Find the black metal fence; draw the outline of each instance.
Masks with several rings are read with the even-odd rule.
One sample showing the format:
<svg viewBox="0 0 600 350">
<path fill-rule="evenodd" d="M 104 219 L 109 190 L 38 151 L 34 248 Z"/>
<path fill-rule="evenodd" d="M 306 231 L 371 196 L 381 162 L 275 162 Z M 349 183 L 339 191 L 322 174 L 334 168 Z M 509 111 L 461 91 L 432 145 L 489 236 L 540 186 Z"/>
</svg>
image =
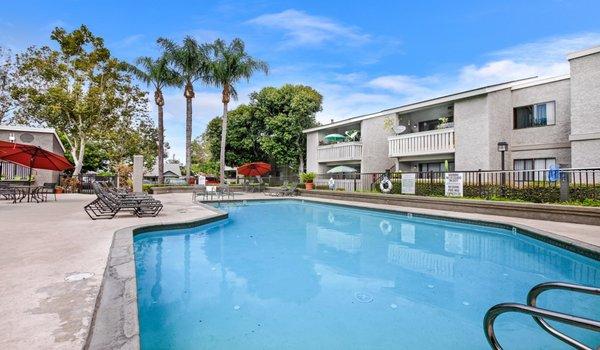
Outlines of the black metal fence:
<svg viewBox="0 0 600 350">
<path fill-rule="evenodd" d="M 532 202 L 558 202 L 568 200 L 573 201 L 600 200 L 600 168 L 586 168 L 579 169 L 511 170 L 507 171 L 491 170 L 465 171 L 455 171 L 450 173 L 461 173 L 463 181 L 463 196 L 468 197 L 494 199 L 521 200 Z M 392 183 L 391 193 L 402 194 L 401 188 L 402 178 L 408 174 L 414 174 L 415 182 L 415 194 L 426 196 L 445 196 L 445 179 L 448 172 L 440 171 L 423 172 L 355 173 L 318 174 L 314 181 L 317 189 L 329 189 L 330 179 L 333 179 L 334 190 L 373 192 L 381 192 L 380 185 L 383 178 L 387 177 Z"/>
</svg>

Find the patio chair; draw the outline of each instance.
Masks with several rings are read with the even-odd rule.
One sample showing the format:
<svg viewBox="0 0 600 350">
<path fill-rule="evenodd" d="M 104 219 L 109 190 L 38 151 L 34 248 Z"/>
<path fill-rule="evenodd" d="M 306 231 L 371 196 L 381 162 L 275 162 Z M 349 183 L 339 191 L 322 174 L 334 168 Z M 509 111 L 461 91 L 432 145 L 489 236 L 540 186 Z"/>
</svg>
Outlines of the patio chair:
<svg viewBox="0 0 600 350">
<path fill-rule="evenodd" d="M 44 183 L 43 186 L 37 189 L 37 193 L 36 195 L 40 197 L 42 201 L 47 201 L 48 195 L 50 194 L 54 195 L 54 199 L 56 202 L 57 198 L 56 196 L 55 189 L 58 183 Z"/>
<path fill-rule="evenodd" d="M 118 196 L 113 193 L 102 188 L 98 183 L 94 183 L 93 188 L 97 198 L 83 208 L 92 220 L 101 219 L 112 219 L 116 214 L 122 210 L 128 211 L 132 211 L 136 216 L 141 217 L 158 216 L 163 207 L 162 203 L 150 196 L 140 197 L 126 197 Z"/>
<path fill-rule="evenodd" d="M 197 203 L 198 201 L 198 197 L 202 196 L 202 200 L 206 200 L 206 199 L 208 196 L 207 189 L 206 191 L 206 186 L 202 185 L 199 185 L 195 186 L 193 191 L 192 194 L 192 201 L 193 203 Z"/>
<path fill-rule="evenodd" d="M 216 191 L 219 192 L 221 199 L 225 198 L 226 197 L 229 199 L 235 199 L 234 197 L 234 193 L 229 186 L 229 185 L 218 186 L 220 187 Z"/>
<path fill-rule="evenodd" d="M 15 203 L 16 203 L 17 194 L 17 190 L 15 188 L 11 188 L 8 184 L 0 184 L 0 197 L 5 198 L 3 199 L 12 200 L 14 204 Z"/>
</svg>

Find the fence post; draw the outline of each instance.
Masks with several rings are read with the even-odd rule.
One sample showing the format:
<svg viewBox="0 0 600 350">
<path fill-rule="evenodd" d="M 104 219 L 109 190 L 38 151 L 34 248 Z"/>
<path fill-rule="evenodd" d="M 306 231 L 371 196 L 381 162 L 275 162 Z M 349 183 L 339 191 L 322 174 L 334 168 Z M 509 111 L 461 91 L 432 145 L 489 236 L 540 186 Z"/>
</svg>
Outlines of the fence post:
<svg viewBox="0 0 600 350">
<path fill-rule="evenodd" d="M 482 169 L 478 169 L 477 174 L 478 172 L 478 191 L 479 197 L 482 197 L 482 191 L 481 174 Z"/>
<path fill-rule="evenodd" d="M 430 192 L 430 194 L 431 196 L 434 190 L 433 179 L 433 172 L 431 169 L 429 172 Z"/>
<path fill-rule="evenodd" d="M 560 201 L 568 201 L 569 199 L 569 191 L 570 177 L 568 172 L 561 171 L 560 174 Z"/>
</svg>

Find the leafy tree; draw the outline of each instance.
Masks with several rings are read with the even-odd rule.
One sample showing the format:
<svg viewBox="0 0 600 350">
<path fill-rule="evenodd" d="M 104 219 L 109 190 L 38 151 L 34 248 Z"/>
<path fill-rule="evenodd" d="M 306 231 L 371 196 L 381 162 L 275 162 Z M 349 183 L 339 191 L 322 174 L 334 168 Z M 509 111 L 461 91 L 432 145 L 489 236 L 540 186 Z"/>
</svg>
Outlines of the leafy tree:
<svg viewBox="0 0 600 350">
<path fill-rule="evenodd" d="M 254 108 L 257 118 L 263 118 L 265 125 L 265 134 L 261 139 L 261 145 L 263 150 L 272 157 L 277 164 L 297 167 L 300 173 L 304 171 L 304 157 L 306 153 L 306 136 L 301 131 L 317 125 L 315 114 L 322 110 L 322 97 L 316 90 L 307 86 L 286 84 L 280 88 L 270 87 L 264 88 L 257 93 L 252 93 L 250 105 Z"/>
<path fill-rule="evenodd" d="M 87 145 L 95 140 L 102 140 L 108 131 L 112 130 L 122 116 L 128 116 L 133 120 L 146 114 L 147 104 L 146 93 L 133 84 L 123 62 L 111 57 L 109 50 L 105 47 L 103 39 L 95 35 L 84 25 L 70 33 L 61 28 L 55 28 L 50 36 L 58 45 L 58 51 L 46 46 L 40 48 L 32 47 L 25 52 L 17 56 L 17 72 L 20 78 L 11 89 L 11 96 L 17 100 L 18 108 L 15 112 L 16 121 L 25 123 L 52 126 L 64 135 L 70 150 L 75 166 L 73 175 L 77 175 L 81 172 Z"/>
<path fill-rule="evenodd" d="M 131 163 L 134 155 L 140 155 L 144 156 L 144 164 L 146 168 L 152 168 L 156 159 L 158 132 L 151 119 L 147 116 L 143 118 L 135 118 L 129 115 L 124 115 L 116 124 L 114 128 L 107 132 L 103 145 L 107 153 L 107 160 L 111 168 L 117 171 L 122 165 Z"/>
<path fill-rule="evenodd" d="M 149 57 L 141 57 L 136 60 L 136 66 L 130 66 L 129 69 L 136 77 L 148 85 L 152 85 L 155 89 L 154 94 L 154 100 L 158 110 L 158 181 L 161 185 L 164 181 L 164 160 L 165 156 L 164 135 L 164 125 L 163 108 L 165 103 L 162 88 L 170 86 L 177 85 L 179 82 L 177 73 L 170 69 L 168 59 L 164 55 L 156 60 Z"/>
<path fill-rule="evenodd" d="M 228 119 L 228 135 L 226 139 L 226 145 L 225 164 L 233 166 L 237 166 L 248 162 L 263 161 L 269 161 L 269 156 L 263 150 L 261 146 L 261 139 L 264 134 L 265 125 L 264 120 L 254 111 L 254 107 L 247 105 L 241 105 L 229 112 Z M 221 117 L 216 117 L 210 121 L 204 134 L 203 139 L 213 160 L 220 160 L 216 156 L 220 154 L 222 134 L 221 134 L 222 126 Z"/>
<path fill-rule="evenodd" d="M 222 89 L 222 101 L 223 105 L 222 126 L 220 154 L 220 182 L 224 184 L 225 178 L 224 173 L 225 169 L 226 145 L 227 132 L 228 112 L 227 108 L 231 98 L 237 99 L 237 92 L 234 85 L 241 79 L 249 80 L 252 75 L 258 71 L 263 71 L 266 75 L 268 72 L 268 66 L 265 62 L 252 58 L 245 50 L 245 44 L 241 39 L 237 38 L 227 45 L 223 40 L 218 39 L 212 45 L 212 49 L 214 57 L 210 66 L 210 73 L 211 82 L 216 86 Z"/>
<path fill-rule="evenodd" d="M 84 155 L 82 168 L 82 172 L 95 171 L 104 171 L 108 170 L 108 155 L 106 151 L 101 142 L 95 141 L 90 141 L 86 147 L 86 151 Z M 65 148 L 65 157 L 74 164 L 74 160 L 71 154 L 71 150 L 66 138 L 64 134 L 58 133 L 59 137 Z"/>
<path fill-rule="evenodd" d="M 178 80 L 184 88 L 184 96 L 186 99 L 186 179 L 189 179 L 191 167 L 192 118 L 192 100 L 195 96 L 193 84 L 199 80 L 205 82 L 209 82 L 209 68 L 210 64 L 208 56 L 208 46 L 204 44 L 199 44 L 194 38 L 187 36 L 180 45 L 169 39 L 159 37 L 158 42 L 165 50 L 165 56 L 174 67 L 178 75 Z"/>
<path fill-rule="evenodd" d="M 10 50 L 0 47 L 0 124 L 6 121 L 8 114 L 15 106 L 15 102 L 11 96 L 10 91 L 12 85 L 17 77 L 15 75 L 15 67 Z"/>
</svg>

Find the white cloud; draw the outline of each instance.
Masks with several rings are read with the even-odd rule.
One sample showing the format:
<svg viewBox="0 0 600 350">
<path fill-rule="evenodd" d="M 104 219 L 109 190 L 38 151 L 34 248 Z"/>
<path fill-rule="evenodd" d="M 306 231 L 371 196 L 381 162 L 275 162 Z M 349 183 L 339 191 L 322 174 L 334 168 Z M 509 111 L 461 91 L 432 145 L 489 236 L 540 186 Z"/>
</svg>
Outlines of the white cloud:
<svg viewBox="0 0 600 350">
<path fill-rule="evenodd" d="M 483 55 L 489 59 L 481 64 L 467 64 L 454 71 L 421 76 L 399 74 L 357 79 L 358 75 L 352 73 L 344 75 L 334 75 L 332 81 L 343 82 L 346 76 L 353 85 L 334 85 L 320 84 L 324 88 L 321 92 L 324 96 L 324 110 L 319 116 L 320 121 L 327 122 L 332 118 L 336 120 L 373 112 L 407 103 L 449 94 L 482 86 L 535 76 L 544 77 L 563 75 L 569 73 L 569 66 L 566 56 L 571 52 L 595 46 L 600 44 L 600 33 L 584 33 L 543 39 L 533 42 L 518 45 Z M 361 85 L 358 80 L 366 81 Z"/>
<path fill-rule="evenodd" d="M 287 39 L 290 41 L 285 45 L 289 47 L 298 46 L 311 46 L 320 45 L 325 43 L 357 45 L 358 44 L 363 44 L 370 41 L 370 36 L 362 33 L 356 28 L 344 25 L 325 17 L 315 16 L 309 15 L 304 12 L 292 9 L 289 9 L 282 12 L 262 15 L 248 21 L 247 23 L 277 29 L 283 30 Z"/>
</svg>

